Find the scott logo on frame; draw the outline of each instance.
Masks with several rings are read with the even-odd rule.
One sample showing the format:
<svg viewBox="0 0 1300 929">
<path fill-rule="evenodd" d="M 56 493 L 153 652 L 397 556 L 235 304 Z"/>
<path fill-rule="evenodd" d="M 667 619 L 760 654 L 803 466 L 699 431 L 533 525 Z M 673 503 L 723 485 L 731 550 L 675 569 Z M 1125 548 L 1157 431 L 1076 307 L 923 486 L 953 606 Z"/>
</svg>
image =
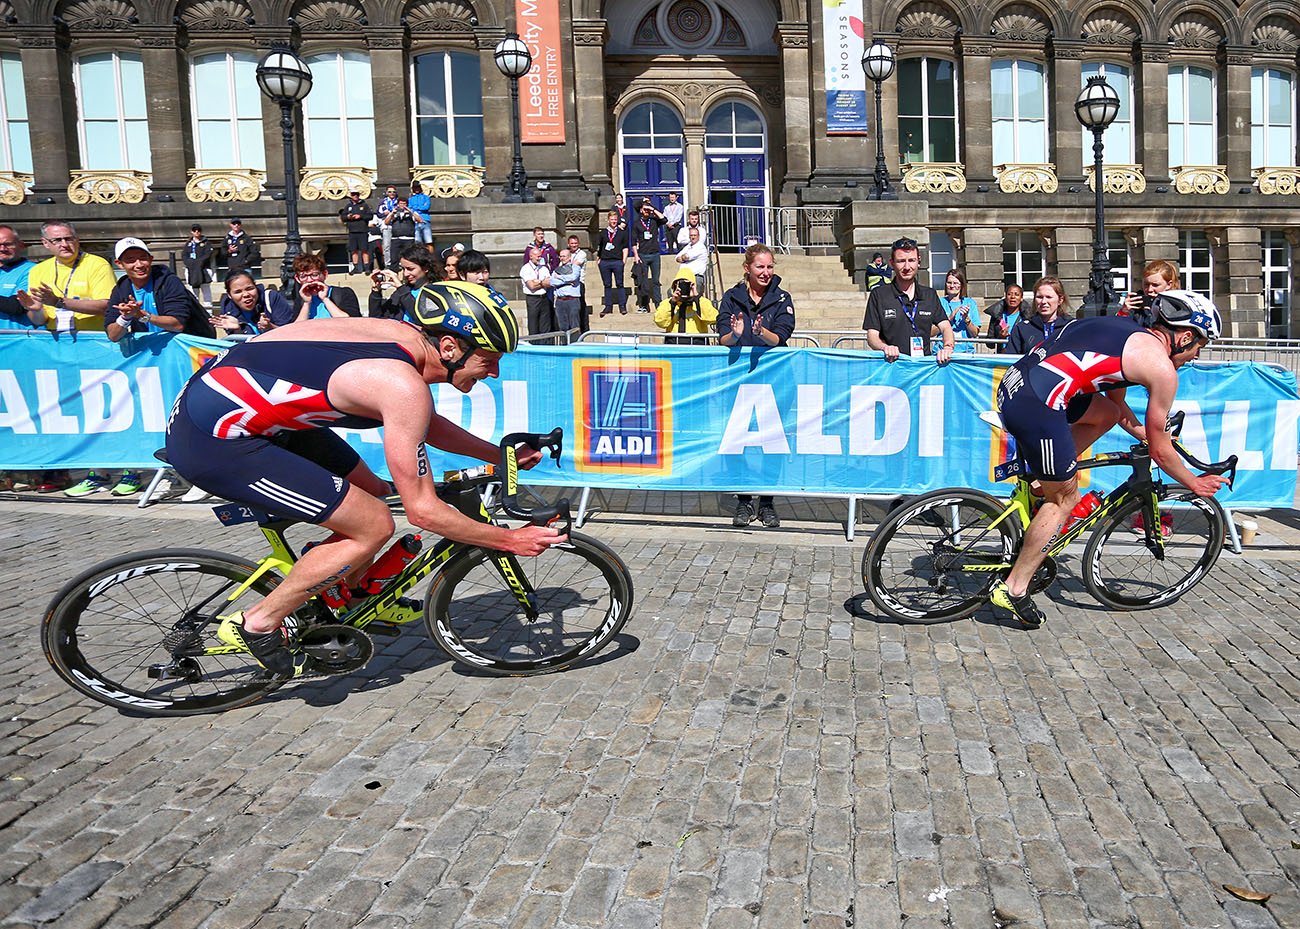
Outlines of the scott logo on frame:
<svg viewBox="0 0 1300 929">
<path fill-rule="evenodd" d="M 642 361 L 630 363 L 607 360 L 574 359 L 574 371 L 576 428 L 575 465 L 577 471 L 643 475 L 670 476 L 672 463 L 672 416 L 671 363 L 667 361 Z"/>
</svg>

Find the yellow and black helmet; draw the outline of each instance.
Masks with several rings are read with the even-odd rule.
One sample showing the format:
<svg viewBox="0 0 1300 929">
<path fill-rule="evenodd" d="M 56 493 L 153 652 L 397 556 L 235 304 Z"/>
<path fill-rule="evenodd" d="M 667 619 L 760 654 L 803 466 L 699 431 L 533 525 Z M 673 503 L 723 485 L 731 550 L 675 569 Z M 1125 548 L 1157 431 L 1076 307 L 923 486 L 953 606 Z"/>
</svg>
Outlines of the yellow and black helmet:
<svg viewBox="0 0 1300 929">
<path fill-rule="evenodd" d="M 468 282 L 448 281 L 430 283 L 421 288 L 416 295 L 413 315 L 417 324 L 430 334 L 450 334 L 463 340 L 475 348 L 502 353 L 514 352 L 519 340 L 519 330 L 516 318 L 502 295 L 489 287 Z"/>
</svg>

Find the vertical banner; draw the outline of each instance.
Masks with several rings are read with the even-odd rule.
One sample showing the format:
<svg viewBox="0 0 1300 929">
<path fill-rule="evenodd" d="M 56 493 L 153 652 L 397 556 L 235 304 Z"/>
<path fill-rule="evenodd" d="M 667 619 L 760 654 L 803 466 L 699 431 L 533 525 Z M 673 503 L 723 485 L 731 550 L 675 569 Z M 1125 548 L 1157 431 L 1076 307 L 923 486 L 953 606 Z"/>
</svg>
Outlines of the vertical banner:
<svg viewBox="0 0 1300 929">
<path fill-rule="evenodd" d="M 564 115 L 560 47 L 561 38 L 559 0 L 516 0 L 516 22 L 520 37 L 529 47 L 533 60 L 530 70 L 519 82 L 522 143 L 561 143 L 565 141 Z"/>
<path fill-rule="evenodd" d="M 865 26 L 862 18 L 863 0 L 822 0 L 823 36 L 822 43 L 825 73 L 827 134 L 867 134 L 867 108 L 866 77 L 861 62 L 864 51 Z"/>
</svg>

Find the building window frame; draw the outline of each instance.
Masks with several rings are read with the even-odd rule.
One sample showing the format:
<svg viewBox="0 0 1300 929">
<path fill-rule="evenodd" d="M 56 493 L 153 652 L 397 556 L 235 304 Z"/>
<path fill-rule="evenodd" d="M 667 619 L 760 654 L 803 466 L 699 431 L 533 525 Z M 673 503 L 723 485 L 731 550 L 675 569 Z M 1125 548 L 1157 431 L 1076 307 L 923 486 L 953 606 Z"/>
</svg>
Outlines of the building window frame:
<svg viewBox="0 0 1300 929">
<path fill-rule="evenodd" d="M 225 50 L 199 51 L 190 57 L 191 120 L 196 168 L 211 170 L 225 169 L 265 171 L 266 155 L 261 106 L 261 94 L 254 83 L 255 96 L 247 103 L 254 109 L 251 114 L 240 113 L 238 91 L 241 80 L 253 80 L 258 58 L 254 54 Z M 203 116 L 201 110 L 201 88 L 197 70 L 201 60 L 223 58 L 229 114 L 221 117 Z M 201 127 L 206 123 L 227 123 L 234 163 L 216 163 L 205 157 Z M 245 157 L 240 130 L 240 123 L 248 124 L 257 123 L 256 142 L 249 157 Z M 252 68 L 242 78 L 236 75 L 236 59 Z"/>
<path fill-rule="evenodd" d="M 98 170 L 133 170 L 152 173 L 152 151 L 148 143 L 148 125 L 147 98 L 143 77 L 143 59 L 138 52 L 110 50 L 106 51 L 89 51 L 75 58 L 73 64 L 74 91 L 76 100 L 78 141 L 83 169 Z M 108 58 L 112 63 L 114 102 L 114 114 L 112 118 L 86 116 L 83 69 L 88 60 Z M 115 128 L 118 146 L 118 164 L 113 166 L 89 164 L 86 129 L 88 124 L 112 124 Z M 138 100 L 140 116 L 127 116 L 126 92 L 122 73 L 123 60 L 139 62 L 141 75 Z M 145 144 L 142 151 L 131 152 L 130 128 L 144 127 Z M 97 155 L 102 152 L 102 147 L 97 145 L 93 147 Z"/>
<path fill-rule="evenodd" d="M 1263 298 L 1266 315 L 1267 335 L 1271 338 L 1288 338 L 1292 336 L 1293 322 L 1292 318 L 1295 252 L 1285 232 L 1280 230 L 1262 230 L 1261 237 Z"/>
<path fill-rule="evenodd" d="M 1169 163 L 1171 167 L 1198 165 L 1216 165 L 1218 161 L 1217 105 L 1218 75 L 1215 68 L 1192 63 L 1170 64 L 1168 83 L 1168 110 L 1169 114 L 1167 132 Z M 1208 97 L 1210 106 L 1209 135 L 1209 150 L 1203 158 L 1192 139 L 1195 127 L 1205 127 L 1207 123 L 1192 119 L 1193 96 L 1190 78 L 1195 71 L 1208 76 L 1210 87 Z M 1176 127 L 1179 131 L 1182 141 L 1181 151 L 1175 151 L 1174 135 Z M 1181 72 L 1179 86 L 1174 88 L 1175 72 Z M 1175 120 L 1175 97 L 1182 117 Z"/>
<path fill-rule="evenodd" d="M 1286 68 L 1270 66 L 1251 69 L 1251 156 L 1252 168 L 1287 167 L 1296 166 L 1297 124 L 1297 72 Z M 1269 107 L 1267 98 L 1272 74 L 1286 78 L 1288 99 L 1285 109 L 1288 121 L 1284 123 L 1273 123 L 1268 118 Z M 1286 128 L 1286 154 L 1275 151 L 1284 143 L 1275 139 L 1276 130 Z"/>
<path fill-rule="evenodd" d="M 960 96 L 959 92 L 960 68 L 959 62 L 936 56 L 920 56 L 901 59 L 899 63 L 899 105 L 897 117 L 900 159 L 901 165 L 922 162 L 955 163 L 961 162 L 960 121 Z M 952 70 L 952 83 L 951 115 L 934 113 L 931 98 L 931 83 L 938 78 L 931 78 L 932 64 L 937 72 L 945 64 Z M 902 106 L 903 69 L 914 65 L 919 66 L 919 83 L 920 113 L 903 113 Z M 951 123 L 951 157 L 930 157 L 933 150 L 932 134 L 937 124 Z M 910 152 L 905 149 L 906 134 L 903 120 L 919 121 L 921 129 L 921 143 L 919 152 Z"/>
<path fill-rule="evenodd" d="M 10 52 L 0 53 L 0 81 L 4 92 L 0 94 L 0 170 L 27 173 L 33 173 L 33 164 L 30 142 L 30 133 L 21 55 Z M 21 115 L 16 115 L 10 104 L 11 94 L 15 103 L 21 107 Z M 16 138 L 22 139 L 16 158 L 14 142 Z M 4 75 L 16 78 L 16 82 L 4 79 Z M 16 75 L 11 73 L 16 66 Z"/>
<path fill-rule="evenodd" d="M 1178 265 L 1180 269 L 1180 279 L 1183 289 L 1194 291 L 1211 300 L 1213 299 L 1213 290 L 1215 265 L 1213 244 L 1205 232 L 1198 230 L 1180 230 L 1178 237 Z"/>
<path fill-rule="evenodd" d="M 1115 294 L 1121 299 L 1126 294 L 1139 291 L 1140 287 L 1133 287 L 1133 256 L 1132 249 L 1127 237 L 1121 230 L 1107 230 L 1107 253 L 1110 277 Z"/>
<path fill-rule="evenodd" d="M 991 70 L 993 77 L 1006 66 L 1010 65 L 1012 109 L 1010 115 L 999 116 L 996 107 L 998 95 L 993 93 L 993 108 L 992 131 L 995 164 L 1019 163 L 1036 164 L 1047 164 L 1051 143 L 1050 134 L 1051 128 L 1047 70 L 1043 63 L 1029 59 L 1001 59 L 991 62 Z M 1031 69 L 1039 84 L 1041 92 L 1038 96 L 1042 112 L 1042 116 L 1022 116 L 1021 111 L 1022 95 L 1021 91 L 1022 73 Z M 1041 127 L 1041 150 L 1031 153 L 1037 157 L 1029 157 L 1022 147 L 1026 127 Z M 1011 158 L 1003 157 L 1007 152 L 999 153 L 999 131 L 1006 123 L 1010 124 Z"/>
<path fill-rule="evenodd" d="M 674 108 L 665 101 L 642 99 L 629 107 L 619 119 L 618 140 L 619 151 L 626 153 L 633 152 L 640 154 L 684 154 L 683 120 Z M 628 133 L 626 129 L 628 121 L 643 108 L 646 108 L 649 133 Z M 671 118 L 676 128 L 672 131 L 659 131 L 656 126 L 656 119 L 662 119 L 663 115 L 655 116 L 661 110 Z M 649 145 L 640 144 L 637 140 L 648 139 Z"/>
<path fill-rule="evenodd" d="M 1035 282 L 1049 273 L 1046 250 L 1042 237 L 1037 232 L 1030 230 L 1015 230 L 1003 233 L 1003 286 L 1013 283 L 1021 287 L 1028 297 L 1032 298 L 1032 287 Z"/>
<path fill-rule="evenodd" d="M 481 91 L 482 72 L 479 54 L 460 48 L 434 48 L 411 55 L 409 67 L 411 133 L 417 161 L 422 164 L 433 164 L 421 152 L 421 120 L 446 120 L 446 144 L 451 164 L 484 167 L 484 150 L 469 153 L 467 162 L 461 159 L 457 128 L 472 126 L 477 119 L 478 137 L 486 149 L 485 128 Z M 444 114 L 419 112 L 420 99 L 417 69 L 421 60 L 441 56 L 443 72 Z M 480 73 L 475 87 L 480 93 L 477 112 L 461 112 L 456 109 L 457 99 L 453 65 L 457 59 L 472 60 Z"/>
<path fill-rule="evenodd" d="M 330 91 L 317 79 L 312 92 L 303 101 L 304 145 L 307 166 L 327 166 L 356 167 L 372 170 L 377 169 L 377 145 L 375 129 L 370 56 L 366 50 L 342 48 L 323 50 L 302 56 L 309 67 L 323 59 L 333 58 L 336 65 L 337 84 L 333 91 L 338 102 L 337 114 L 312 115 L 313 100 L 318 107 L 322 94 Z M 312 122 L 336 121 L 341 127 L 339 134 L 342 153 L 337 165 L 318 159 L 313 152 Z M 347 79 L 344 61 L 364 61 L 367 75 L 363 97 L 369 104 L 369 112 L 355 115 L 349 109 L 346 89 Z M 354 123 L 368 124 L 368 150 L 360 152 L 354 151 L 349 126 Z"/>
<path fill-rule="evenodd" d="M 1120 107 L 1116 117 L 1103 133 L 1103 164 L 1133 164 L 1135 160 L 1135 146 L 1133 112 L 1133 68 L 1125 63 L 1111 60 L 1095 60 L 1082 63 L 1080 89 L 1086 86 L 1087 80 L 1094 75 L 1101 75 L 1120 97 Z M 1093 133 L 1080 126 L 1081 149 L 1086 165 L 1092 162 Z"/>
<path fill-rule="evenodd" d="M 742 99 L 724 99 L 710 106 L 704 118 L 704 151 L 713 154 L 767 154 L 768 125 L 760 109 L 750 101 Z M 759 128 L 757 133 L 737 131 L 736 107 L 742 107 L 754 115 L 758 120 Z M 709 126 L 715 116 L 725 109 L 729 114 L 729 130 L 725 132 L 710 130 Z M 755 145 L 742 145 L 738 140 L 752 138 L 756 136 L 758 141 Z M 730 144 L 719 145 L 714 140 L 719 137 L 730 139 Z"/>
</svg>

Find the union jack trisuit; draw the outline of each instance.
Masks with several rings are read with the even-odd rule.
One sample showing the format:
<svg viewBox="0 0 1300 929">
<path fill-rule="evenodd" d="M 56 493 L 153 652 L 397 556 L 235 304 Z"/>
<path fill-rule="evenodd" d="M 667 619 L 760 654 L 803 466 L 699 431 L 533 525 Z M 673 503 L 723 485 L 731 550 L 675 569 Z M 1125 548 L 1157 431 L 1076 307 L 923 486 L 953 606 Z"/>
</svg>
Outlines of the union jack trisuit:
<svg viewBox="0 0 1300 929">
<path fill-rule="evenodd" d="M 331 405 L 327 389 L 332 373 L 348 362 L 363 359 L 394 359 L 416 365 L 407 350 L 392 342 L 299 342 L 255 340 L 240 344 L 208 361 L 191 379 L 176 401 L 168 426 L 167 451 L 169 462 L 181 476 L 215 496 L 257 507 L 278 515 L 319 524 L 329 518 L 345 497 L 349 486 L 346 478 L 361 460 L 355 451 L 329 427 L 368 429 L 382 425 L 379 421 L 342 412 Z"/>
<path fill-rule="evenodd" d="M 1147 330 L 1127 317 L 1095 317 L 1073 321 L 1058 331 L 1054 337 L 1034 347 L 1003 376 L 996 397 L 1004 425 L 1016 441 L 1017 450 L 1035 476 L 1050 481 L 1066 481 L 1076 470 L 1077 450 L 1069 426 L 1083 415 L 1095 393 L 1131 386 L 1123 374 L 1121 360 L 1124 346 L 1130 337 Z"/>
</svg>

